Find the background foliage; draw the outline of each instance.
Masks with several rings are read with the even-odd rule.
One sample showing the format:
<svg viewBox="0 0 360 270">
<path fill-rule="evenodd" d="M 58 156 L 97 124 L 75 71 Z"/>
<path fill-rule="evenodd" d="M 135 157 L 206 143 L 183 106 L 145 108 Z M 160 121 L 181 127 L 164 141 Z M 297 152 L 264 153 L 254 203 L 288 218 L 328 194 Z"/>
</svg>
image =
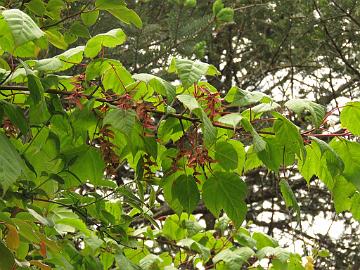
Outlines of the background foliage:
<svg viewBox="0 0 360 270">
<path fill-rule="evenodd" d="M 90 1 L 32 0 L 28 1 L 1 1 L 0 30 L 0 186 L 2 197 L 0 201 L 0 269 L 196 269 L 315 269 L 357 269 L 359 265 L 358 251 L 359 187 L 359 102 L 345 100 L 356 98 L 359 76 L 357 56 L 359 19 L 358 1 L 197 1 L 193 0 L 153 1 L 126 1 L 102 0 Z M 315 234 L 306 230 L 319 217 L 342 223 L 344 230 L 336 241 L 327 235 Z M 295 253 L 286 247 L 292 242 L 297 248 Z"/>
</svg>

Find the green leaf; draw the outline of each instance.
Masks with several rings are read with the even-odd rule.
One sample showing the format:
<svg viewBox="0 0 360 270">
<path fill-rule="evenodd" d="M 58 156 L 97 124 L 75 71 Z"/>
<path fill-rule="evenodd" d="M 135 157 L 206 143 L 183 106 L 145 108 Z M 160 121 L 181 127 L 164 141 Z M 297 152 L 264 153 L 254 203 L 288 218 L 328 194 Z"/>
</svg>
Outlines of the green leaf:
<svg viewBox="0 0 360 270">
<path fill-rule="evenodd" d="M 206 261 L 210 258 L 210 249 L 202 245 L 194 240 L 190 238 L 186 238 L 181 240 L 177 243 L 180 246 L 186 247 L 201 254 L 201 255 L 205 262 Z"/>
<path fill-rule="evenodd" d="M 39 77 L 37 77 L 33 71 L 29 69 L 29 67 L 25 64 L 24 66 L 26 71 L 28 82 L 28 86 L 30 93 L 30 97 L 35 104 L 40 102 L 43 101 L 44 97 L 44 89 Z"/>
<path fill-rule="evenodd" d="M 268 258 L 274 258 L 278 259 L 283 262 L 285 262 L 289 259 L 290 253 L 290 252 L 283 248 L 277 247 L 265 247 L 260 250 L 256 254 L 259 259 Z"/>
<path fill-rule="evenodd" d="M 256 242 L 256 248 L 259 250 L 265 247 L 274 247 L 274 248 L 278 246 L 279 244 L 274 239 L 267 235 L 263 233 L 259 232 L 254 232 L 252 236 L 252 237 Z"/>
<path fill-rule="evenodd" d="M 188 108 L 191 112 L 194 111 L 194 112 L 199 118 L 202 117 L 202 113 L 201 112 L 203 111 L 198 102 L 194 97 L 190 95 L 185 95 L 185 94 L 183 95 L 178 95 L 177 98 L 180 102 L 182 102 L 184 106 Z"/>
<path fill-rule="evenodd" d="M 221 210 L 224 209 L 226 213 L 234 222 L 238 228 L 244 220 L 247 211 L 247 207 L 245 201 L 247 191 L 246 184 L 241 180 L 239 176 L 233 173 L 215 172 L 214 175 L 207 179 L 203 186 L 203 199 L 208 209 L 217 217 L 219 216 Z"/>
<path fill-rule="evenodd" d="M 257 155 L 266 167 L 275 172 L 278 172 L 280 165 L 284 163 L 285 163 L 286 166 L 286 151 L 284 154 L 284 147 L 281 147 L 283 146 L 277 142 L 279 141 L 275 139 L 277 138 L 269 137 L 270 138 L 265 138 L 261 139 L 266 143 L 266 148 L 259 152 L 257 152 Z"/>
<path fill-rule="evenodd" d="M 142 28 L 142 21 L 141 19 L 135 11 L 124 6 L 121 6 L 114 9 L 106 9 L 107 11 L 119 20 L 125 23 L 135 25 L 138 29 Z"/>
<path fill-rule="evenodd" d="M 48 226 L 53 226 L 53 225 L 50 221 L 39 214 L 34 210 L 30 208 L 28 208 L 28 212 L 36 219 L 42 224 Z"/>
<path fill-rule="evenodd" d="M 291 110 L 300 115 L 302 112 L 307 111 L 311 114 L 311 119 L 315 126 L 319 127 L 322 122 L 326 112 L 324 107 L 323 106 L 309 100 L 303 99 L 293 99 L 288 101 L 284 104 L 284 105 Z"/>
<path fill-rule="evenodd" d="M 346 128 L 353 134 L 359 136 L 360 134 L 360 127 L 359 123 L 360 119 L 360 102 L 350 102 L 345 105 L 345 106 L 340 115 L 340 120 L 342 127 Z"/>
<path fill-rule="evenodd" d="M 305 148 L 306 152 L 306 156 L 305 160 L 300 160 L 299 163 L 298 167 L 301 174 L 307 182 L 309 184 L 312 177 L 312 176 L 317 174 L 318 173 L 319 163 L 318 163 L 321 158 L 321 154 L 320 150 L 316 144 L 310 144 L 312 145 L 307 145 Z"/>
<path fill-rule="evenodd" d="M 115 258 L 115 257 L 112 253 L 106 252 L 102 252 L 100 256 L 100 260 L 103 265 L 104 269 L 104 270 L 108 270 L 113 265 Z"/>
<path fill-rule="evenodd" d="M 41 71 L 51 72 L 60 70 L 63 66 L 63 62 L 59 59 L 55 57 L 51 58 L 50 58 L 38 60 L 31 60 L 26 62 L 29 64 L 31 63 L 34 64 L 34 69 Z"/>
<path fill-rule="evenodd" d="M 45 31 L 45 34 L 49 42 L 54 46 L 60 49 L 65 50 L 68 48 L 68 44 L 66 41 L 64 36 L 58 31 L 54 29 L 50 29 Z"/>
<path fill-rule="evenodd" d="M 24 116 L 24 114 L 21 109 L 17 106 L 4 100 L 0 100 L 0 105 L 4 111 L 5 115 L 9 118 L 12 123 L 18 127 L 24 136 L 27 132 L 29 128 L 28 123 Z"/>
<path fill-rule="evenodd" d="M 162 234 L 172 240 L 178 241 L 186 237 L 187 234 L 187 230 L 182 225 L 182 221 L 185 219 L 189 219 L 188 214 L 182 213 L 184 214 L 176 215 L 172 215 L 167 217 L 164 224 L 162 231 Z"/>
<path fill-rule="evenodd" d="M 299 131 L 299 128 L 291 122 L 285 117 L 278 113 L 274 112 L 273 111 L 273 115 L 278 119 L 275 122 L 273 127 L 277 140 L 282 143 L 282 145 L 285 149 L 285 151 L 291 151 L 301 158 L 305 157 L 305 150 L 303 140 Z"/>
<path fill-rule="evenodd" d="M 293 208 L 295 211 L 297 216 L 297 220 L 299 224 L 300 222 L 300 208 L 296 199 L 295 195 L 292 190 L 287 180 L 281 179 L 279 183 L 281 193 L 283 198 L 284 198 L 285 204 L 287 208 Z"/>
<path fill-rule="evenodd" d="M 344 211 L 348 211 L 351 209 L 352 201 L 352 197 L 355 193 L 356 192 L 356 188 L 351 182 L 347 181 L 344 177 L 340 176 L 338 176 L 336 182 L 332 191 L 333 197 L 334 206 L 337 213 L 340 213 Z"/>
<path fill-rule="evenodd" d="M 99 183 L 104 178 L 103 174 L 104 174 L 105 165 L 101 155 L 99 151 L 92 147 L 83 147 L 78 151 L 80 151 L 76 156 L 75 162 L 70 166 L 69 170 L 73 173 L 84 183 L 87 181 L 90 181 L 90 183 L 95 184 Z"/>
<path fill-rule="evenodd" d="M 88 29 L 88 28 L 78 21 L 76 21 L 71 25 L 70 30 L 73 34 L 74 34 L 79 37 L 85 38 L 89 38 L 90 37 L 90 33 Z"/>
<path fill-rule="evenodd" d="M 115 256 L 115 261 L 118 266 L 122 270 L 142 270 L 142 268 L 138 266 L 133 263 L 127 258 L 122 254 L 119 254 Z"/>
<path fill-rule="evenodd" d="M 59 59 L 63 62 L 63 66 L 62 67 L 59 71 L 63 71 L 68 69 L 77 64 L 81 63 L 83 59 L 83 55 L 85 47 L 83 46 L 77 46 L 79 47 L 72 48 L 66 51 L 61 54 L 56 56 Z"/>
<path fill-rule="evenodd" d="M 234 250 L 228 249 L 223 250 L 214 256 L 213 261 L 214 263 L 218 263 L 222 260 L 224 262 L 227 268 L 225 269 L 234 270 L 241 269 L 242 265 L 248 261 L 251 257 L 255 255 L 255 253 L 251 248 L 247 247 L 242 247 Z"/>
<path fill-rule="evenodd" d="M 351 212 L 353 216 L 353 218 L 359 221 L 360 219 L 360 195 L 359 193 L 355 193 L 353 197 L 352 196 L 352 201 Z"/>
<path fill-rule="evenodd" d="M 225 115 L 219 118 L 217 121 L 226 125 L 233 127 L 235 129 L 241 121 L 243 117 L 242 116 L 241 114 L 237 113 L 232 113 Z"/>
<path fill-rule="evenodd" d="M 350 141 L 343 139 L 335 139 L 331 141 L 330 145 L 341 158 L 344 164 L 344 169 L 342 175 L 355 186 L 360 191 L 360 144 L 356 142 Z"/>
<path fill-rule="evenodd" d="M 73 218 L 64 218 L 57 221 L 56 224 L 61 224 L 66 225 L 78 230 L 83 233 L 87 236 L 90 236 L 91 231 L 88 229 L 86 225 L 82 220 Z"/>
<path fill-rule="evenodd" d="M 85 55 L 90 58 L 93 58 L 98 55 L 98 54 L 101 50 L 103 46 L 106 47 L 113 48 L 124 43 L 126 39 L 126 36 L 122 29 L 113 29 L 106 33 L 96 35 L 89 40 L 88 41 L 85 47 Z"/>
<path fill-rule="evenodd" d="M 212 65 L 198 61 L 193 61 L 186 59 L 173 58 L 170 65 L 169 70 L 170 73 L 176 72 L 178 74 L 184 88 L 186 89 L 188 88 L 200 80 L 202 76 L 208 75 L 213 76 L 219 74 L 219 71 Z"/>
<path fill-rule="evenodd" d="M 167 97 L 167 101 L 170 105 L 175 98 L 176 94 L 176 88 L 168 82 L 159 77 L 150 74 L 140 73 L 141 74 L 136 74 L 132 76 L 135 80 L 141 81 L 145 82 L 150 86 L 158 93 L 162 95 Z"/>
<path fill-rule="evenodd" d="M 196 207 L 200 199 L 200 194 L 195 180 L 194 177 L 186 175 L 181 175 L 173 182 L 172 191 L 172 196 L 179 201 L 182 206 L 186 212 L 190 214 Z"/>
<path fill-rule="evenodd" d="M 263 138 L 259 135 L 250 122 L 250 121 L 245 118 L 244 118 L 240 120 L 245 130 L 249 132 L 253 137 L 254 152 L 258 153 L 265 150 L 267 145 Z"/>
<path fill-rule="evenodd" d="M 271 103 L 261 103 L 251 108 L 251 113 L 255 116 L 256 116 L 263 113 L 268 112 L 274 111 L 279 108 L 280 108 L 280 105 L 278 103 L 274 102 L 269 102 Z"/>
<path fill-rule="evenodd" d="M 140 260 L 139 265 L 142 268 L 140 269 L 149 270 L 159 269 L 159 264 L 164 261 L 158 256 L 153 254 L 149 254 Z"/>
<path fill-rule="evenodd" d="M 123 0 L 96 0 L 95 5 L 98 8 L 103 10 L 110 9 L 115 9 L 120 7 L 126 5 L 125 1 Z"/>
<path fill-rule="evenodd" d="M 130 74 L 119 61 L 111 60 L 107 61 L 105 61 L 101 67 L 102 82 L 104 86 L 105 90 L 111 90 L 119 94 L 125 93 L 126 89 L 127 91 L 126 86 L 134 82 Z"/>
<path fill-rule="evenodd" d="M 176 213 L 180 216 L 183 211 L 183 208 L 178 199 L 176 198 L 172 195 L 173 185 L 174 182 L 178 177 L 180 173 L 178 172 L 175 173 L 170 175 L 165 178 L 164 177 L 163 185 L 164 197 L 166 201 L 169 205 L 174 211 Z"/>
<path fill-rule="evenodd" d="M 19 154 L 15 148 L 11 143 L 7 137 L 0 132 L 0 183 L 3 189 L 3 195 L 11 185 L 12 186 L 25 170 L 25 165 Z"/>
<path fill-rule="evenodd" d="M 6 10 L 1 13 L 3 17 L 8 24 L 15 42 L 15 46 L 19 46 L 33 40 L 38 39 L 44 36 L 44 33 L 29 16 L 25 13 L 17 9 L 9 9 L 11 10 Z"/>
<path fill-rule="evenodd" d="M 230 103 L 231 106 L 245 106 L 257 103 L 259 102 L 264 103 L 268 103 L 272 102 L 272 98 L 267 95 L 263 93 L 258 91 L 254 91 L 250 92 L 250 91 L 243 90 L 235 86 L 228 91 L 228 92 L 224 99 L 225 99 L 226 102 Z"/>
<path fill-rule="evenodd" d="M 91 26 L 95 24 L 99 16 L 99 10 L 92 10 L 94 11 L 89 11 L 81 13 L 81 19 L 85 26 Z"/>
<path fill-rule="evenodd" d="M 220 142 L 215 145 L 215 157 L 216 161 L 218 161 L 221 167 L 228 171 L 231 170 L 235 170 L 238 166 L 238 154 L 236 150 L 234 148 L 232 144 L 225 142 Z"/>
<path fill-rule="evenodd" d="M 142 23 L 141 19 L 136 12 L 126 7 L 126 3 L 124 1 L 120 0 L 119 1 L 115 0 L 96 0 L 95 5 L 98 8 L 102 10 L 106 10 L 107 11 L 119 20 L 125 23 L 130 24 L 130 23 L 134 25 L 138 28 L 142 28 Z"/>
<path fill-rule="evenodd" d="M 217 136 L 217 130 L 212 124 L 212 123 L 204 111 L 200 106 L 196 99 L 193 96 L 189 95 L 178 95 L 177 98 L 186 107 L 198 117 L 202 122 L 202 129 L 204 137 L 205 144 L 209 146 L 213 145 L 215 143 Z"/>
<path fill-rule="evenodd" d="M 242 175 L 245 164 L 245 156 L 246 154 L 244 145 L 239 141 L 235 140 L 229 140 L 228 143 L 232 145 L 237 153 L 237 159 L 238 163 L 237 168 L 237 173 L 240 175 Z"/>
<path fill-rule="evenodd" d="M 300 172 L 308 183 L 309 185 L 309 181 L 312 177 L 314 175 L 318 176 L 325 184 L 331 191 L 333 189 L 339 169 L 334 168 L 332 169 L 328 165 L 328 158 L 332 156 L 330 152 L 323 154 L 318 144 L 314 141 L 309 145 L 306 146 L 306 156 L 305 160 L 299 160 L 299 168 Z M 333 176 L 332 171 L 334 174 Z"/>
<path fill-rule="evenodd" d="M 15 265 L 15 259 L 13 253 L 6 247 L 5 243 L 1 240 L 0 241 L 0 270 L 10 270 L 14 269 Z"/>
<path fill-rule="evenodd" d="M 321 152 L 322 157 L 324 157 L 326 161 L 327 167 L 328 170 L 333 177 L 334 177 L 342 173 L 344 169 L 344 163 L 340 157 L 334 150 L 334 149 L 325 142 L 315 137 L 310 137 L 312 141 L 314 141 L 318 146 Z"/>
<path fill-rule="evenodd" d="M 130 136 L 136 122 L 136 115 L 135 111 L 131 110 L 123 110 L 116 108 L 117 109 L 110 110 L 106 115 L 103 122 L 103 126 L 108 124 L 112 126 L 115 129 L 127 136 Z"/>
<path fill-rule="evenodd" d="M 26 4 L 26 6 L 30 11 L 39 16 L 43 16 L 46 10 L 45 6 L 44 1 L 40 0 L 31 0 L 30 2 Z"/>
</svg>

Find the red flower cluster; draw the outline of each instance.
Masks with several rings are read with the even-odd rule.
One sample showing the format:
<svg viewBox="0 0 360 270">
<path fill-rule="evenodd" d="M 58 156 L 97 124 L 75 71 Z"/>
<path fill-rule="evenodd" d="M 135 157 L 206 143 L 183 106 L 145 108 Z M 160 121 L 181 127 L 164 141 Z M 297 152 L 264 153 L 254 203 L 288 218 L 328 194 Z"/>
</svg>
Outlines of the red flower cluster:
<svg viewBox="0 0 360 270">
<path fill-rule="evenodd" d="M 203 86 L 199 86 L 195 84 L 194 87 L 194 96 L 198 101 L 200 104 L 204 105 L 205 109 L 205 111 L 211 120 L 214 120 L 214 118 L 222 113 L 223 109 L 221 105 L 222 100 L 219 92 L 211 92 L 210 90 Z"/>
<path fill-rule="evenodd" d="M 123 110 L 127 110 L 132 108 L 134 104 L 134 103 L 131 96 L 127 93 L 123 95 L 116 98 L 116 100 L 114 102 L 115 105 L 119 108 Z"/>
<path fill-rule="evenodd" d="M 109 128 L 110 127 L 106 125 L 98 131 L 100 136 L 97 139 L 97 143 L 99 144 L 102 155 L 106 164 L 107 164 L 106 169 L 106 173 L 109 175 L 115 175 L 116 173 L 115 168 L 117 168 L 119 163 L 119 158 L 113 149 L 116 147 L 109 139 L 113 139 L 115 135 L 114 134 Z"/>
<path fill-rule="evenodd" d="M 187 135 L 185 135 L 178 141 L 177 146 L 180 151 L 178 153 L 176 157 L 173 162 L 173 170 L 175 171 L 179 170 L 178 165 L 178 161 L 183 157 L 187 157 L 187 167 L 192 168 L 194 171 L 193 175 L 196 180 L 196 176 L 200 174 L 196 171 L 198 167 L 204 168 L 204 166 L 210 167 L 210 164 L 217 162 L 212 158 L 208 155 L 208 149 L 203 145 L 197 129 L 196 129 Z"/>
<path fill-rule="evenodd" d="M 152 105 L 144 103 L 138 103 L 136 107 L 136 112 L 139 120 L 143 127 L 144 131 L 144 136 L 152 137 L 154 136 L 154 132 L 156 128 L 156 126 L 154 120 L 151 116 L 150 112 L 153 108 Z"/>
</svg>

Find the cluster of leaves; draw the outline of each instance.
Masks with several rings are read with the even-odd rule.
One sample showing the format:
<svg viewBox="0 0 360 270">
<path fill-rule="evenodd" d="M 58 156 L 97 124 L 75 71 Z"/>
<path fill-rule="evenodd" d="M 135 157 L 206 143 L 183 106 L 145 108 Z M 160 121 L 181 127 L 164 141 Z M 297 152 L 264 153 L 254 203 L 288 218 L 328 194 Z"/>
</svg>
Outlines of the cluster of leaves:
<svg viewBox="0 0 360 270">
<path fill-rule="evenodd" d="M 313 269 L 313 259 L 327 255 L 324 250 L 317 251 L 303 263 L 301 256 L 280 247 L 274 239 L 260 232 L 250 233 L 245 224 L 247 209 L 247 186 L 241 177 L 243 173 L 262 165 L 278 176 L 280 191 L 288 208 L 293 210 L 299 221 L 300 209 L 283 169 L 295 166 L 309 184 L 313 175 L 318 176 L 333 194 L 336 212 L 351 211 L 355 219 L 360 219 L 359 144 L 355 139 L 359 136 L 360 102 L 349 102 L 339 115 L 343 131 L 335 133 L 328 132 L 326 122 L 332 112 L 327 113 L 323 107 L 309 100 L 290 100 L 282 106 L 263 93 L 246 91 L 234 86 L 224 98 L 205 78 L 220 75 L 214 65 L 174 57 L 168 71 L 178 76 L 180 83 L 176 85 L 151 74 L 131 74 L 118 60 L 106 58 L 106 48 L 114 48 L 126 42 L 126 34 L 119 28 L 91 37 L 86 27 L 96 23 L 99 12 L 108 12 L 121 21 L 141 28 L 141 20 L 123 1 L 101 0 L 86 2 L 76 13 L 64 16 L 67 2 L 32 0 L 19 7 L 27 12 L 5 6 L 0 15 L 0 121 L 0 183 L 2 197 L 0 201 L 0 269 L 110 269 L 191 269 L 200 264 L 209 269 L 263 269 L 263 263 L 267 261 L 270 269 Z M 217 218 L 215 230 L 205 230 L 193 216 L 205 207 Z M 212 9 L 219 23 L 231 22 L 233 11 L 216 0 Z M 309 113 L 308 130 L 300 130 L 291 120 L 294 114 L 300 115 L 305 111 Z M 49 43 L 65 52 L 49 57 L 46 53 Z M 167 216 L 158 210 L 165 201 L 175 214 Z M 78 38 L 83 38 L 85 45 L 67 49 Z M 69 32 L 61 33 L 59 27 L 71 20 Z M 64 74 L 73 70 L 78 72 L 69 76 Z M 78 15 L 82 19 L 73 21 Z"/>
</svg>

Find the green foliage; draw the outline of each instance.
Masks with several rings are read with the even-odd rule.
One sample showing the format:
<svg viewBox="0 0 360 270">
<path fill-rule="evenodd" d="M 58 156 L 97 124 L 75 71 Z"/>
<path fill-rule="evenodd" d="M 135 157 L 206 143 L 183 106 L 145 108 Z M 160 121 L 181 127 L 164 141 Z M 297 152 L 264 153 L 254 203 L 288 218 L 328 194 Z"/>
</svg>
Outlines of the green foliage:
<svg viewBox="0 0 360 270">
<path fill-rule="evenodd" d="M 1 78 L 0 87 L 0 188 L 0 269 L 9 270 L 16 264 L 22 268 L 36 267 L 43 269 L 169 269 L 196 267 L 198 263 L 218 269 L 239 269 L 244 266 L 253 268 L 267 260 L 272 269 L 305 269 L 300 256 L 280 247 L 277 241 L 264 233 L 248 231 L 248 184 L 243 180 L 244 172 L 261 166 L 274 175 L 286 206 L 293 209 L 300 224 L 300 207 L 292 187 L 292 179 L 280 179 L 279 173 L 290 167 L 300 172 L 310 186 L 314 174 L 324 183 L 333 195 L 336 212 L 350 211 L 355 219 L 360 220 L 360 152 L 357 102 L 348 103 L 340 114 L 341 125 L 348 130 L 343 134 L 323 133 L 327 115 L 322 106 L 308 100 L 296 99 L 286 102 L 284 106 L 300 115 L 309 111 L 312 128 L 297 126 L 297 118 L 290 116 L 268 95 L 258 91 L 246 91 L 234 85 L 225 95 L 209 83 L 220 74 L 216 67 L 201 61 L 174 57 L 167 71 L 180 80 L 177 85 L 153 74 L 141 73 L 132 75 L 127 66 L 118 60 L 109 58 L 111 49 L 123 45 L 131 35 L 130 24 L 142 28 L 141 18 L 122 1 L 108 0 L 82 1 L 31 0 L 17 9 L 2 9 L 0 19 Z M 103 12 L 111 14 L 128 27 L 114 29 L 90 37 L 92 28 L 102 17 Z M 213 5 L 213 18 L 218 26 L 233 22 L 235 10 L 216 0 Z M 214 218 L 214 230 L 202 227 L 194 215 L 200 213 Z M 176 1 L 180 8 L 194 8 L 198 1 Z M 73 5 L 75 12 L 67 16 L 67 5 Z M 320 250 L 315 256 L 326 257 L 328 253 Z M 83 46 L 72 46 L 77 39 Z M 62 49 L 62 54 L 50 53 Z M 330 142 L 320 139 L 331 138 Z"/>
<path fill-rule="evenodd" d="M 286 102 L 285 105 L 287 107 L 291 110 L 298 114 L 300 114 L 305 111 L 309 112 L 311 116 L 311 120 L 316 127 L 319 127 L 325 115 L 325 111 L 324 107 L 309 100 L 299 99 L 294 99 Z"/>
<path fill-rule="evenodd" d="M 219 216 L 221 210 L 223 209 L 230 218 L 234 221 L 236 226 L 240 226 L 244 220 L 247 209 L 245 202 L 246 194 L 247 192 L 245 183 L 240 179 L 238 175 L 220 172 L 215 174 L 206 181 L 203 187 L 203 198 L 206 205 L 209 209 L 215 216 Z"/>
<path fill-rule="evenodd" d="M 360 103 L 358 102 L 350 102 L 348 103 L 347 103 L 341 114 L 340 120 L 342 125 L 342 126 L 346 128 L 355 135 L 360 135 L 360 131 L 358 126 L 357 124 L 360 119 Z"/>
</svg>

